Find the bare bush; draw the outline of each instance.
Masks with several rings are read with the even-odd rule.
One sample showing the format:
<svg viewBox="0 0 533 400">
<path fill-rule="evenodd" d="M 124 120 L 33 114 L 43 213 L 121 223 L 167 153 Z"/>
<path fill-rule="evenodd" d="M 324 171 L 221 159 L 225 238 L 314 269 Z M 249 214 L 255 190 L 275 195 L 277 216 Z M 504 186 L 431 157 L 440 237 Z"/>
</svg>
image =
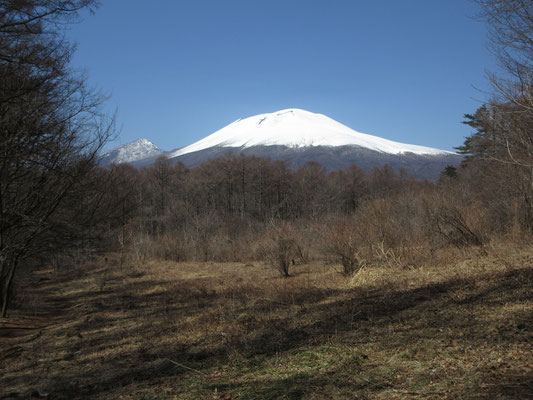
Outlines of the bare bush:
<svg viewBox="0 0 533 400">
<path fill-rule="evenodd" d="M 426 235 L 427 227 L 427 221 L 423 212 L 426 193 L 422 190 L 415 194 L 410 192 L 400 193 L 386 197 L 365 201 L 353 215 L 354 234 L 358 245 L 357 250 L 358 254 L 368 262 L 393 267 L 404 267 L 415 265 L 421 261 L 426 253 L 423 249 L 428 243 Z"/>
<path fill-rule="evenodd" d="M 359 251 L 360 245 L 354 222 L 338 221 L 327 228 L 324 235 L 324 245 L 327 254 L 342 265 L 343 269 L 343 275 L 348 276 L 353 275 L 363 268 L 366 264 Z"/>
<path fill-rule="evenodd" d="M 148 260 L 152 241 L 149 235 L 139 233 L 132 238 L 132 242 L 131 244 L 133 252 L 136 262 L 140 265 L 144 264 Z"/>
<path fill-rule="evenodd" d="M 322 222 L 318 219 L 312 219 L 309 221 L 299 221 L 295 228 L 297 236 L 296 247 L 296 257 L 301 264 L 307 264 L 316 257 L 317 245 L 317 239 L 320 237 L 320 233 L 322 229 Z"/>
<path fill-rule="evenodd" d="M 294 258 L 296 254 L 297 244 L 296 236 L 294 228 L 289 222 L 273 222 L 266 233 L 266 239 L 263 245 L 263 254 L 266 261 L 280 272 L 283 277 L 290 277 L 290 267 L 294 262 Z"/>
<path fill-rule="evenodd" d="M 476 228 L 472 222 L 472 218 L 468 216 L 468 210 L 460 207 L 449 205 L 441 205 L 434 216 L 435 220 L 435 226 L 439 234 L 446 239 L 447 243 L 459 247 L 472 246 L 470 245 L 478 246 L 482 245 L 484 241 L 484 238 L 481 232 Z"/>
<path fill-rule="evenodd" d="M 459 248 L 471 246 L 481 246 L 486 242 L 491 230 L 491 216 L 484 204 L 479 201 L 475 201 L 469 198 L 469 192 L 458 188 L 446 187 L 441 193 L 437 192 L 433 198 L 429 199 L 427 206 L 428 218 L 428 222 L 432 230 L 431 234 L 434 236 L 433 243 L 442 246 L 453 246 Z"/>
</svg>

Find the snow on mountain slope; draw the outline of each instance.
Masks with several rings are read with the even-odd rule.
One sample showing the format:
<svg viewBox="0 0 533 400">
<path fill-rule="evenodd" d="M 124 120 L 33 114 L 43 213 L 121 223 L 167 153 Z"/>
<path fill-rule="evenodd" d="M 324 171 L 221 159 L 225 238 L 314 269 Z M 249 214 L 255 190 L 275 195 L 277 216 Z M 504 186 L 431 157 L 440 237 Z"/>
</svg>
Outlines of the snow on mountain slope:
<svg viewBox="0 0 533 400">
<path fill-rule="evenodd" d="M 332 147 L 345 146 L 358 146 L 383 153 L 394 154 L 411 153 L 423 155 L 455 154 L 450 152 L 428 147 L 400 143 L 356 131 L 324 115 L 298 109 L 287 109 L 272 113 L 262 114 L 238 120 L 197 142 L 168 154 L 169 159 L 175 157 L 213 147 L 229 147 L 248 148 L 254 146 L 261 146 L 280 145 L 290 147 L 328 146 Z"/>
<path fill-rule="evenodd" d="M 162 154 L 165 153 L 151 142 L 145 139 L 141 139 L 125 144 L 102 154 L 101 164 L 109 164 L 113 163 L 116 164 L 133 162 Z"/>
</svg>

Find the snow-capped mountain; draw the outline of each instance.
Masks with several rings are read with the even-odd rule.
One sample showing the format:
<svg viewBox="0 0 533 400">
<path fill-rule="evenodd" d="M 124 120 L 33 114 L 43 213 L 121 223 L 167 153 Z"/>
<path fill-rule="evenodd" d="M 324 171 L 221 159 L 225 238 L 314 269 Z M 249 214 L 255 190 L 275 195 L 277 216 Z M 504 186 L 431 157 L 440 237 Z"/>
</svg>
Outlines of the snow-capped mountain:
<svg viewBox="0 0 533 400">
<path fill-rule="evenodd" d="M 355 146 L 383 153 L 399 155 L 397 154 L 410 153 L 420 155 L 440 155 L 453 153 L 432 148 L 395 142 L 375 136 L 358 132 L 324 115 L 298 109 L 287 109 L 271 113 L 258 115 L 238 120 L 197 142 L 176 151 L 168 153 L 168 157 L 172 158 L 210 148 L 219 147 L 247 149 L 256 146 L 282 146 L 292 148 L 299 148 L 323 146 L 328 147 Z"/>
<path fill-rule="evenodd" d="M 368 171 L 388 165 L 397 170 L 403 169 L 411 176 L 418 178 L 436 179 L 447 165 L 457 166 L 463 158 L 454 153 L 433 148 L 396 142 L 356 131 L 324 115 L 298 109 L 287 109 L 271 113 L 262 114 L 238 120 L 202 139 L 188 146 L 168 152 L 164 152 L 148 141 L 143 139 L 127 144 L 104 154 L 102 164 L 127 162 L 137 167 L 150 166 L 158 156 L 163 155 L 175 162 L 181 162 L 188 167 L 194 167 L 206 161 L 224 156 L 229 153 L 237 155 L 250 155 L 284 161 L 292 168 L 297 168 L 310 161 L 318 162 L 330 171 L 346 168 L 354 164 Z"/>
<path fill-rule="evenodd" d="M 140 139 L 120 146 L 102 154 L 100 162 L 102 165 L 128 163 L 134 163 L 140 160 L 155 158 L 160 155 L 164 154 L 164 152 L 151 142 L 145 139 Z"/>
<path fill-rule="evenodd" d="M 271 113 L 258 115 L 238 120 L 197 142 L 183 148 L 167 153 L 168 157 L 189 167 L 194 167 L 210 159 L 221 157 L 228 153 L 250 155 L 285 161 L 291 168 L 297 168 L 310 161 L 318 162 L 330 171 L 347 168 L 354 164 L 368 171 L 388 165 L 397 170 L 403 169 L 412 177 L 426 179 L 437 179 L 441 171 L 448 165 L 457 166 L 463 158 L 454 153 L 433 148 L 396 142 L 356 131 L 324 115 L 297 109 L 287 109 Z"/>
</svg>

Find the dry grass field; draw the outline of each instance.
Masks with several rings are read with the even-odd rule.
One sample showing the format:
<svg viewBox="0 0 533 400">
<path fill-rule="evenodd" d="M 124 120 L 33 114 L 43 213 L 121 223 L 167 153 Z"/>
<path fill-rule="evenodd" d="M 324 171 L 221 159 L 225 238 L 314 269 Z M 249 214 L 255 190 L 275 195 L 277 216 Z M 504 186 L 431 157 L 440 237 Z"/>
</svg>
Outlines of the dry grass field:
<svg viewBox="0 0 533 400">
<path fill-rule="evenodd" d="M 436 255 L 431 264 L 409 269 L 371 264 L 351 278 L 342 277 L 337 266 L 320 263 L 293 266 L 290 278 L 281 278 L 277 271 L 263 264 L 236 264 L 151 262 L 120 267 L 113 256 L 81 266 L 36 271 L 26 283 L 34 288 L 24 292 L 10 318 L 0 322 L 0 398 L 28 398 L 37 390 L 49 393 L 48 399 L 448 399 L 533 399 L 533 248 L 512 246 Z"/>
</svg>

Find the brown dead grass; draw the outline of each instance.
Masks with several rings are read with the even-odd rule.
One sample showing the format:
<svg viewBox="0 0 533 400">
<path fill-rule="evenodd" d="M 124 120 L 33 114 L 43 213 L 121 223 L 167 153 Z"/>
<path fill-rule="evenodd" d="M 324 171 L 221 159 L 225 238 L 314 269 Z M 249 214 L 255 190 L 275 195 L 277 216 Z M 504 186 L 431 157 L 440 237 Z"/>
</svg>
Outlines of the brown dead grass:
<svg viewBox="0 0 533 400">
<path fill-rule="evenodd" d="M 40 308 L 53 302 L 57 316 L 48 326 L 40 326 L 24 336 L 0 342 L 0 397 L 16 392 L 20 397 L 37 389 L 45 389 L 53 399 L 198 399 L 386 399 L 405 398 L 434 399 L 533 398 L 533 248 L 495 245 L 489 249 L 437 254 L 429 264 L 415 268 L 393 268 L 389 265 L 369 265 L 353 278 L 343 278 L 339 267 L 319 263 L 295 266 L 288 279 L 261 263 L 244 264 L 150 262 L 142 266 L 124 266 L 121 270 L 115 260 L 49 273 L 50 280 L 40 281 L 35 292 L 24 295 L 38 317 Z M 30 310 L 22 308 L 17 312 L 28 316 Z"/>
</svg>

